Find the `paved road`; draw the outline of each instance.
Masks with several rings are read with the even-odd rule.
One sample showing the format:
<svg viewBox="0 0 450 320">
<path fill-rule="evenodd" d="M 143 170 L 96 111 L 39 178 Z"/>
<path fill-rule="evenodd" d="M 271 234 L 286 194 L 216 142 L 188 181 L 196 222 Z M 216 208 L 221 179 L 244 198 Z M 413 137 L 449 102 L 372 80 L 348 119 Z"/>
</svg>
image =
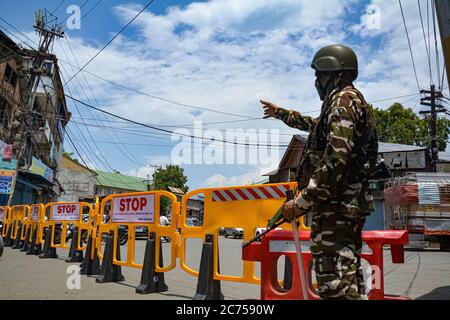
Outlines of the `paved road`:
<svg viewBox="0 0 450 320">
<path fill-rule="evenodd" d="M 97 284 L 94 277 L 81 276 L 81 290 L 69 290 L 66 286 L 66 282 L 69 275 L 66 271 L 68 266 L 77 264 L 69 264 L 64 261 L 68 251 L 58 249 L 59 259 L 40 259 L 35 256 L 27 256 L 17 250 L 6 248 L 0 260 L 0 299 L 149 299 L 153 300 L 176 299 L 191 299 L 195 293 L 197 282 L 197 278 L 190 276 L 178 268 L 165 274 L 165 279 L 169 288 L 168 292 L 158 294 L 140 295 L 135 293 L 135 288 L 140 282 L 140 270 L 125 267 L 121 269 L 126 281 L 120 283 Z M 402 265 L 394 265 L 390 263 L 390 252 L 386 249 L 385 258 L 386 292 L 399 295 L 407 295 L 415 299 L 450 299 L 450 254 L 437 251 L 409 251 L 405 253 L 406 263 Z M 221 270 L 222 274 L 231 275 L 240 275 L 242 269 L 241 252 L 241 241 L 221 238 L 219 243 Z M 259 299 L 259 286 L 246 284 L 226 282 L 222 281 L 222 291 L 227 300 Z M 198 271 L 201 253 L 201 242 L 199 238 L 188 242 L 188 253 L 187 264 Z M 145 246 L 145 241 L 136 241 L 136 262 L 141 263 Z M 169 251 L 168 243 L 163 245 L 165 265 L 168 263 Z M 121 250 L 122 258 L 126 256 L 126 246 Z M 279 262 L 280 280 L 283 263 Z M 255 274 L 259 277 L 259 266 Z"/>
</svg>

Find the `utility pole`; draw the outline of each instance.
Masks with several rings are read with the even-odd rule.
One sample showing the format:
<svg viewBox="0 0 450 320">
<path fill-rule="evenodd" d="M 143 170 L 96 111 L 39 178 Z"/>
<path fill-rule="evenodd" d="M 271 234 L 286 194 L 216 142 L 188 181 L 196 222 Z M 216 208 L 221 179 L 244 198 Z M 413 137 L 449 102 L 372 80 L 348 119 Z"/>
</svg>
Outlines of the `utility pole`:
<svg viewBox="0 0 450 320">
<path fill-rule="evenodd" d="M 35 15 L 35 24 L 34 28 L 40 36 L 39 46 L 38 51 L 33 54 L 31 67 L 26 71 L 30 74 L 27 82 L 27 86 L 22 95 L 22 104 L 20 109 L 15 112 L 15 120 L 19 123 L 18 128 L 18 132 L 15 136 L 13 147 L 13 154 L 16 158 L 17 162 L 14 176 L 12 184 L 12 190 L 7 203 L 8 207 L 11 205 L 18 176 L 19 171 L 19 167 L 26 152 L 29 151 L 29 145 L 31 141 L 31 136 L 37 128 L 34 128 L 36 123 L 35 118 L 36 115 L 32 109 L 36 100 L 37 92 L 41 77 L 46 72 L 43 68 L 46 56 L 53 42 L 56 37 L 60 38 L 64 36 L 62 25 L 56 25 L 56 17 L 47 11 L 38 10 Z M 25 168 L 30 165 L 25 158 Z"/>
<path fill-rule="evenodd" d="M 153 180 L 152 178 L 152 187 L 151 187 L 154 191 L 155 187 L 155 174 L 156 170 L 161 169 L 162 169 L 162 166 L 158 165 L 154 165 L 150 164 L 149 167 L 154 168 L 156 169 L 152 176 Z"/>
<path fill-rule="evenodd" d="M 421 90 L 421 94 L 427 95 L 426 97 L 422 98 L 420 104 L 426 106 L 430 106 L 430 111 L 421 111 L 420 114 L 423 115 L 429 115 L 429 129 L 431 141 L 432 172 L 437 172 L 437 163 L 439 159 L 439 151 L 437 137 L 437 117 L 438 113 L 442 113 L 446 112 L 445 106 L 436 103 L 437 100 L 443 97 L 442 92 L 435 90 L 435 85 L 433 84 L 430 91 L 425 90 Z"/>
<path fill-rule="evenodd" d="M 142 181 L 146 182 L 147 186 L 147 190 L 150 191 L 154 190 L 155 188 L 154 174 L 153 173 L 153 178 L 151 181 L 150 176 L 151 175 L 147 175 L 147 179 Z M 148 167 L 153 168 L 160 169 L 163 167 L 161 166 L 149 164 Z"/>
</svg>

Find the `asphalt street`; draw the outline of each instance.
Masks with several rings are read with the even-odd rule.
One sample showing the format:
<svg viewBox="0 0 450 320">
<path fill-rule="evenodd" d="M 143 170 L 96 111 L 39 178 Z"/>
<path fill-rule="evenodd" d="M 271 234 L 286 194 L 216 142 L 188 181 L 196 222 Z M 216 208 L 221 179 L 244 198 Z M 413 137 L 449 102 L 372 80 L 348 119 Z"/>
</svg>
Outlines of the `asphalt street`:
<svg viewBox="0 0 450 320">
<path fill-rule="evenodd" d="M 169 288 L 168 292 L 143 295 L 135 294 L 135 288 L 140 282 L 141 270 L 126 267 L 122 267 L 122 272 L 126 280 L 119 283 L 108 283 L 102 284 L 96 283 L 94 277 L 81 276 L 81 289 L 67 289 L 67 282 L 71 265 L 76 266 L 80 263 L 67 263 L 63 260 L 67 257 L 68 251 L 58 249 L 59 259 L 40 259 L 35 256 L 28 256 L 18 250 L 6 248 L 0 260 L 0 299 L 114 299 L 177 300 L 190 299 L 194 296 L 197 285 L 197 278 L 190 275 L 183 271 L 179 267 L 165 274 L 165 281 Z M 423 251 L 406 251 L 405 256 L 405 264 L 395 265 L 390 262 L 390 251 L 385 249 L 385 289 L 386 293 L 398 295 L 406 295 L 414 299 L 450 299 L 450 253 L 429 250 Z M 242 240 L 234 239 L 225 239 L 221 237 L 219 242 L 220 258 L 220 269 L 222 274 L 239 276 L 242 272 L 241 247 Z M 260 290 L 258 285 L 221 281 L 221 288 L 226 300 L 259 299 Z M 200 239 L 192 239 L 187 242 L 187 265 L 198 271 L 200 262 L 202 243 Z M 137 239 L 135 259 L 137 263 L 142 263 L 145 246 L 145 241 Z M 168 265 L 170 253 L 168 243 L 163 243 L 164 265 Z M 278 265 L 280 280 L 285 263 L 281 261 Z M 121 252 L 122 259 L 126 256 L 127 246 L 123 246 Z M 257 264 L 255 275 L 259 276 L 259 265 Z"/>
</svg>

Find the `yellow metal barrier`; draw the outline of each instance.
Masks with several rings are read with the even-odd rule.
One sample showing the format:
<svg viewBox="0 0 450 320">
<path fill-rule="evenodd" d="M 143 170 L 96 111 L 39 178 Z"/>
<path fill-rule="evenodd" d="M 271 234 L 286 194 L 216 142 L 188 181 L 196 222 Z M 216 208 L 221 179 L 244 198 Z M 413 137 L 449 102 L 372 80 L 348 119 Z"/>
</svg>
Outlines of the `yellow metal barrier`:
<svg viewBox="0 0 450 320">
<path fill-rule="evenodd" d="M 156 244 L 155 261 L 157 261 L 155 268 L 155 272 L 168 272 L 176 267 L 176 259 L 178 255 L 178 244 L 179 234 L 177 230 L 180 208 L 180 204 L 174 194 L 166 191 L 150 191 L 152 192 L 132 193 L 106 196 L 101 203 L 98 218 L 100 219 L 99 228 L 99 233 L 97 239 L 97 253 L 101 260 L 103 257 L 101 250 L 101 241 L 104 234 L 109 234 L 110 230 L 114 232 L 114 239 L 118 239 L 119 231 L 119 226 L 126 226 L 128 230 L 128 238 L 127 257 L 124 261 L 117 259 L 117 241 L 114 241 L 113 256 L 113 264 L 135 268 L 142 269 L 143 265 L 135 262 L 135 244 L 136 232 L 135 227 L 140 226 L 147 227 L 148 233 L 152 232 L 156 233 Z M 170 264 L 165 267 L 159 266 L 160 252 L 160 237 L 171 237 L 171 257 Z M 167 197 L 171 202 L 171 211 L 172 221 L 170 226 L 160 226 L 160 201 L 162 197 Z M 110 216 L 109 221 L 104 221 L 103 217 L 106 213 L 106 209 L 108 204 L 110 205 Z"/>
<path fill-rule="evenodd" d="M 264 228 L 268 222 L 284 203 L 286 199 L 286 190 L 293 190 L 296 185 L 295 183 L 283 183 L 281 184 L 274 184 L 234 187 L 222 188 L 201 189 L 190 192 L 183 197 L 182 202 L 180 222 L 181 233 L 180 248 L 180 267 L 186 272 L 194 276 L 198 276 L 199 272 L 189 267 L 186 263 L 186 240 L 189 238 L 199 238 L 204 239 L 207 234 L 214 234 L 216 244 L 218 243 L 219 237 L 219 228 L 223 227 L 230 228 L 242 228 L 244 232 L 244 236 L 243 241 L 249 241 L 254 237 L 256 228 Z M 255 266 L 254 262 L 243 261 L 243 272 L 241 277 L 233 276 L 223 275 L 218 272 L 218 246 L 215 246 L 214 253 L 214 279 L 219 280 L 257 284 L 260 284 L 260 279 L 255 276 Z M 187 202 L 189 198 L 194 197 L 201 194 L 204 196 L 204 220 L 202 226 L 189 226 L 186 224 L 187 212 Z M 281 227 L 290 230 L 291 224 L 285 224 Z M 306 229 L 304 222 L 302 221 L 301 228 Z"/>
<path fill-rule="evenodd" d="M 30 223 L 31 227 L 30 238 L 29 240 L 32 241 L 33 233 L 35 229 L 36 231 L 36 245 L 42 245 L 44 242 L 44 226 L 45 210 L 45 206 L 42 204 L 34 204 L 30 206 L 31 213 L 30 216 Z"/>
<path fill-rule="evenodd" d="M 10 209 L 8 206 L 1 206 L 0 209 L 0 221 L 2 221 L 2 229 L 1 234 L 4 239 L 8 234 L 11 224 Z"/>
<path fill-rule="evenodd" d="M 91 259 L 94 259 L 94 256 L 96 252 L 95 248 L 96 248 L 94 244 L 97 244 L 97 238 L 99 238 L 99 226 L 101 222 L 100 208 L 100 204 L 98 196 L 95 200 L 94 208 L 93 206 L 94 212 L 93 217 L 90 223 L 92 227 L 90 232 L 88 232 L 87 237 L 91 236 L 92 241 L 91 252 L 86 252 L 86 255 L 89 254 Z M 100 238 L 100 244 L 101 242 L 101 236 Z"/>
<path fill-rule="evenodd" d="M 11 228 L 12 226 L 11 239 L 16 241 L 17 237 L 19 237 L 21 241 L 25 239 L 26 230 L 29 226 L 28 220 L 28 216 L 30 212 L 30 207 L 27 205 L 16 205 L 18 206 L 13 206 L 10 208 L 11 218 Z M 19 226 L 20 222 L 22 225 L 22 229 L 21 234 L 18 234 Z"/>
<path fill-rule="evenodd" d="M 52 227 L 51 246 L 53 248 L 70 249 L 70 246 L 66 245 L 67 230 L 70 224 L 78 228 L 78 236 L 76 250 L 84 250 L 85 246 L 82 245 L 81 238 L 82 231 L 85 230 L 89 233 L 92 228 L 92 222 L 94 218 L 94 210 L 91 204 L 84 202 L 76 202 L 72 203 L 68 202 L 52 202 L 45 205 L 44 210 L 46 219 L 42 224 L 44 228 Z M 60 240 L 58 244 L 55 243 L 55 235 L 57 227 L 60 231 Z M 83 222 L 83 215 L 88 215 L 87 222 Z"/>
</svg>

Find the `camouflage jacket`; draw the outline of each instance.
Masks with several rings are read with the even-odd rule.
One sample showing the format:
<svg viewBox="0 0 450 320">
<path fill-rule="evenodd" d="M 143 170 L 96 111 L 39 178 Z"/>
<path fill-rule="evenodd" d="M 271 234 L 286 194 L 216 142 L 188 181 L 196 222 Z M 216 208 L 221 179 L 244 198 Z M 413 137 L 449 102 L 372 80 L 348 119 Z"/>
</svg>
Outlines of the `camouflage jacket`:
<svg viewBox="0 0 450 320">
<path fill-rule="evenodd" d="M 279 108 L 276 117 L 290 126 L 310 133 L 307 144 L 303 152 L 297 174 L 297 178 L 301 194 L 296 200 L 296 205 L 301 209 L 307 211 L 314 208 L 318 210 L 331 209 L 336 212 L 347 213 L 369 214 L 373 209 L 373 199 L 369 187 L 369 178 L 376 165 L 378 154 L 378 138 L 375 123 L 371 112 L 361 93 L 351 85 L 341 90 L 334 90 L 324 101 L 320 118 L 314 118 L 303 116 L 298 112 Z"/>
</svg>

